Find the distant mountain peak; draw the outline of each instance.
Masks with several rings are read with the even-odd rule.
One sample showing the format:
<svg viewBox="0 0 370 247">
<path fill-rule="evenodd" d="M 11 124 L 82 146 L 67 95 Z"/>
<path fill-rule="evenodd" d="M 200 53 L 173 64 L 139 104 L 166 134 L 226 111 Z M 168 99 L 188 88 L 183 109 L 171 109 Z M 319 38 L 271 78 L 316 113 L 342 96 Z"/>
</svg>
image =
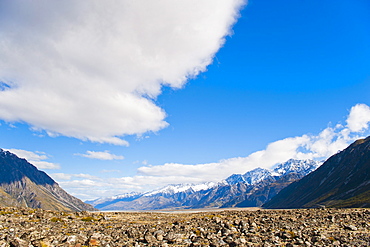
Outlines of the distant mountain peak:
<svg viewBox="0 0 370 247">
<path fill-rule="evenodd" d="M 226 182 L 231 185 L 236 184 L 240 182 L 246 183 L 248 185 L 254 185 L 265 179 L 270 176 L 279 177 L 293 172 L 297 173 L 301 173 L 305 174 L 305 175 L 314 170 L 322 164 L 322 162 L 306 159 L 308 160 L 302 160 L 290 159 L 283 163 L 276 164 L 272 169 L 256 168 L 247 172 L 244 174 L 234 174 L 230 176 L 226 179 Z"/>
<path fill-rule="evenodd" d="M 322 163 L 323 162 L 311 160 L 308 159 L 304 160 L 289 159 L 289 160 L 283 163 L 275 165 L 273 171 L 272 171 L 274 176 L 278 175 L 279 176 L 294 172 L 302 172 L 307 174 L 312 171 L 319 167 Z"/>
<path fill-rule="evenodd" d="M 151 210 L 169 208 L 191 208 L 214 207 L 232 207 L 236 205 L 260 206 L 261 205 L 288 184 L 302 177 L 311 171 L 317 168 L 319 162 L 312 161 L 308 160 L 304 161 L 295 160 L 291 159 L 284 163 L 276 165 L 274 169 L 255 168 L 243 174 L 234 174 L 222 181 L 218 182 L 209 182 L 198 184 L 185 183 L 183 184 L 170 184 L 157 190 L 141 193 L 127 193 L 122 195 L 109 198 L 102 198 L 88 202 L 100 209 L 107 210 Z M 274 182 L 274 188 L 264 189 L 270 186 Z M 249 203 L 244 203 L 246 199 Z"/>
<path fill-rule="evenodd" d="M 218 183 L 210 182 L 205 182 L 207 183 L 195 184 L 190 183 L 178 184 L 171 184 L 161 188 L 160 189 L 151 191 L 143 194 L 145 196 L 152 196 L 158 194 L 173 194 L 183 192 L 196 192 L 202 190 L 204 190 L 217 186 Z"/>
<path fill-rule="evenodd" d="M 271 172 L 267 169 L 260 168 L 256 168 L 252 170 L 245 173 L 243 176 L 245 180 L 248 185 L 253 185 L 261 181 L 266 178 L 266 177 L 271 176 Z"/>
</svg>

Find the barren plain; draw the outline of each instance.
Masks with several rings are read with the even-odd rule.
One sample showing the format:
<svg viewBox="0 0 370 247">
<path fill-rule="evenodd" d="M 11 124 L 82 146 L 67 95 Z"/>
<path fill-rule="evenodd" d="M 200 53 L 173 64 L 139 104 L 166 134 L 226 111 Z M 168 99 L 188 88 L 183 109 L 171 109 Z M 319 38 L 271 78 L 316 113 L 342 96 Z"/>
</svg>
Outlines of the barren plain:
<svg viewBox="0 0 370 247">
<path fill-rule="evenodd" d="M 80 212 L 74 213 L 25 208 L 0 208 L 0 247 L 8 246 L 27 247 L 35 246 L 39 247 L 56 246 L 78 247 L 87 246 L 183 246 L 370 246 L 370 209 L 305 209 L 283 210 L 265 210 L 261 209 L 243 210 L 235 209 L 210 211 L 188 212 Z"/>
</svg>

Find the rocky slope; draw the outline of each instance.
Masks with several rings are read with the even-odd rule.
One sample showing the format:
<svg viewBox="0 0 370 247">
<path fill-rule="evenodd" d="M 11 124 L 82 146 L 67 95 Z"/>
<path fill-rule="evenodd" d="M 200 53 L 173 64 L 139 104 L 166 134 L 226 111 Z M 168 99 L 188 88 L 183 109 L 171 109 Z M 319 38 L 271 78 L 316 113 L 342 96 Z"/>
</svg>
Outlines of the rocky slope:
<svg viewBox="0 0 370 247">
<path fill-rule="evenodd" d="M 59 186 L 55 181 L 42 171 L 40 171 L 34 166 L 24 159 L 19 158 L 14 154 L 0 149 L 0 206 L 12 206 L 36 208 L 40 208 L 54 210 L 72 211 L 93 210 L 95 209 L 93 207 L 70 195 L 62 189 Z"/>
<path fill-rule="evenodd" d="M 317 168 L 321 163 L 310 160 L 290 160 L 282 164 L 278 164 L 273 170 L 259 168 L 249 171 L 244 174 L 233 174 L 224 181 L 218 183 L 190 184 L 169 185 L 161 189 L 145 193 L 132 193 L 110 198 L 104 198 L 87 202 L 102 210 L 147 210 L 170 209 L 224 207 L 251 207 L 260 206 L 278 193 L 283 188 L 292 182 L 301 178 Z"/>
<path fill-rule="evenodd" d="M 331 157 L 318 169 L 297 182 L 293 183 L 284 189 L 275 197 L 263 206 L 267 208 L 291 208 L 314 207 L 320 205 L 324 205 L 332 207 L 370 207 L 370 137 L 358 140 L 342 151 Z"/>
<path fill-rule="evenodd" d="M 156 246 L 160 247 L 175 246 L 209 246 L 213 247 L 240 246 L 357 246 L 369 246 L 370 240 L 370 213 L 368 209 L 309 209 L 287 210 L 260 210 L 256 211 L 242 210 L 215 211 L 192 213 L 165 213 L 157 212 L 135 213 L 111 212 L 89 213 L 85 212 L 69 213 L 51 211 L 9 208 L 0 208 L 0 246 L 7 247 L 16 246 L 23 247 L 50 247 L 63 246 L 70 247 L 93 246 L 109 247 L 122 246 Z"/>
</svg>

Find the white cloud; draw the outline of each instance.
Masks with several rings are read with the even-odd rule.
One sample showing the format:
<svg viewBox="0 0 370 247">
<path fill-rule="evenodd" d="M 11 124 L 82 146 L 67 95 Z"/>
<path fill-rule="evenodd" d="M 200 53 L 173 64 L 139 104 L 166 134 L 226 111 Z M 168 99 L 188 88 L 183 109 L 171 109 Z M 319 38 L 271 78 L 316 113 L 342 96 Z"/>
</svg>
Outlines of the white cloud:
<svg viewBox="0 0 370 247">
<path fill-rule="evenodd" d="M 82 188 L 80 187 L 85 188 L 91 189 L 93 187 L 101 187 L 109 185 L 108 183 L 94 180 L 90 179 L 84 179 L 80 180 L 76 180 L 66 181 L 59 182 L 60 186 L 64 188 L 64 187 L 69 188 L 67 187 Z"/>
<path fill-rule="evenodd" d="M 80 178 L 89 179 L 96 180 L 96 179 L 100 180 L 101 179 L 95 176 L 89 175 L 91 174 L 85 174 L 81 173 L 79 174 L 73 174 L 73 177 Z"/>
<path fill-rule="evenodd" d="M 370 107 L 364 104 L 358 104 L 354 106 L 351 109 L 349 116 L 347 120 L 348 127 L 351 131 L 356 132 L 360 132 L 366 129 L 368 129 L 370 120 Z"/>
<path fill-rule="evenodd" d="M 83 173 L 78 174 L 74 174 L 58 173 L 54 173 L 49 175 L 54 179 L 59 181 L 62 180 L 71 180 L 73 178 L 80 178 L 94 180 L 101 180 L 101 179 L 95 176 L 93 176 L 89 174 L 81 174 Z"/>
<path fill-rule="evenodd" d="M 164 0 L 158 1 L 146 0 L 128 1 L 105 0 L 77 1 L 73 0 L 55 1 L 34 1 L 6 0 L 1 2 L 0 15 L 0 79 L 2 87 L 0 91 L 0 118 L 9 122 L 25 121 L 36 129 L 44 130 L 51 136 L 64 135 L 94 142 L 128 145 L 126 141 L 121 138 L 125 135 L 142 134 L 149 131 L 157 131 L 169 125 L 164 121 L 166 113 L 152 101 L 160 94 L 163 85 L 180 89 L 187 80 L 205 70 L 212 61 L 215 54 L 223 44 L 225 36 L 229 34 L 244 0 Z"/>
<path fill-rule="evenodd" d="M 28 162 L 34 165 L 39 169 L 60 169 L 60 165 L 58 164 L 52 163 L 45 161 L 45 160 L 49 158 L 45 153 L 41 152 L 34 152 L 18 149 L 3 149 L 6 150 L 17 155 L 18 157 L 26 159 Z"/>
<path fill-rule="evenodd" d="M 108 170 L 104 169 L 99 172 L 104 173 L 120 173 L 121 171 L 120 170 L 116 170 L 112 169 L 114 170 Z"/>
<path fill-rule="evenodd" d="M 269 168 L 278 163 L 284 162 L 291 158 L 311 158 L 296 150 L 310 142 L 309 136 L 305 135 L 300 137 L 288 138 L 271 143 L 263 150 L 255 152 L 246 157 L 239 157 L 222 160 L 218 162 L 192 165 L 169 163 L 158 166 L 145 166 L 138 168 L 138 173 L 144 176 L 150 176 L 163 177 L 170 176 L 185 177 L 181 181 L 191 178 L 193 180 L 197 180 L 201 182 L 211 181 L 216 182 L 221 180 L 234 173 L 243 173 L 257 167 Z"/>
<path fill-rule="evenodd" d="M 102 152 L 91 151 L 87 151 L 86 154 L 75 154 L 77 155 L 88 158 L 92 159 L 107 160 L 120 160 L 124 159 L 124 156 L 116 155 L 112 154 L 107 150 Z"/>
<path fill-rule="evenodd" d="M 217 182 L 225 178 L 234 173 L 244 173 L 257 167 L 270 168 L 279 163 L 284 162 L 291 158 L 298 159 L 311 159 L 322 160 L 327 158 L 345 148 L 351 143 L 356 140 L 370 134 L 369 126 L 360 125 L 364 123 L 363 118 L 355 117 L 359 108 L 365 110 L 367 106 L 358 104 L 351 109 L 347 119 L 347 125 L 338 124 L 334 127 L 329 126 L 316 135 L 305 135 L 287 138 L 269 143 L 265 149 L 253 153 L 245 157 L 239 157 L 222 160 L 212 163 L 190 165 L 173 163 L 168 163 L 157 166 L 145 165 L 138 168 L 138 175 L 130 177 L 112 178 L 104 179 L 104 183 L 98 178 L 91 178 L 87 180 L 79 185 L 78 180 L 66 181 L 61 184 L 70 192 L 76 195 L 83 195 L 82 199 L 93 199 L 97 197 L 105 197 L 132 191 L 146 191 L 170 184 L 187 183 Z M 362 126 L 361 131 L 362 135 L 358 135 L 357 129 L 352 126 Z M 85 188 L 89 185 L 94 189 L 91 195 Z"/>
<path fill-rule="evenodd" d="M 58 164 L 53 163 L 44 161 L 32 161 L 29 163 L 32 163 L 34 165 L 39 169 L 60 169 L 60 165 Z"/>
<path fill-rule="evenodd" d="M 72 178 L 72 174 L 58 173 L 52 173 L 54 174 L 49 174 L 53 179 L 58 181 L 69 180 Z"/>
<path fill-rule="evenodd" d="M 367 109 L 368 106 L 358 104 L 352 108 L 347 120 L 348 125 L 344 126 L 339 124 L 334 127 L 328 127 L 323 130 L 317 135 L 305 135 L 278 140 L 267 145 L 266 149 L 255 152 L 246 157 L 240 157 L 222 160 L 218 162 L 192 165 L 169 163 L 157 166 L 143 166 L 138 168 L 138 172 L 142 177 L 155 178 L 162 181 L 168 178 L 177 177 L 178 182 L 195 181 L 201 182 L 212 181 L 219 181 L 234 173 L 242 173 L 258 167 L 270 168 L 276 164 L 284 162 L 291 158 L 298 159 L 310 159 L 323 160 L 345 148 L 354 141 L 365 136 L 366 134 L 370 134 L 368 125 L 363 125 L 364 121 L 363 118 L 355 117 L 358 113 L 358 109 Z M 352 127 L 362 123 L 362 130 L 364 135 L 360 135 Z M 141 182 L 136 176 L 133 181 Z"/>
</svg>

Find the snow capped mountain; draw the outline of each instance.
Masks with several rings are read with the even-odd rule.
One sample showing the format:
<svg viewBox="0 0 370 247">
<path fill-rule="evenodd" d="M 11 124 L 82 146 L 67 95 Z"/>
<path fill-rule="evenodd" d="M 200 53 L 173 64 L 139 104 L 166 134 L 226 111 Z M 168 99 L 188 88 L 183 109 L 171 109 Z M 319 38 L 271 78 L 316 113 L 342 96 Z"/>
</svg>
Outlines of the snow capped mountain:
<svg viewBox="0 0 370 247">
<path fill-rule="evenodd" d="M 269 170 L 261 168 L 256 168 L 256 169 L 246 172 L 243 176 L 245 180 L 248 185 L 253 185 L 265 179 L 270 176 L 271 176 L 271 172 Z"/>
<path fill-rule="evenodd" d="M 268 170 L 270 169 L 257 168 L 247 172 L 243 175 L 239 174 L 234 174 L 230 176 L 226 179 L 227 184 L 231 185 L 236 184 L 241 182 L 248 185 L 252 185 L 256 184 L 265 179 L 271 176 L 280 177 L 294 172 L 306 175 L 314 170 L 322 164 L 322 162 L 315 161 L 311 160 L 297 160 L 291 159 L 286 162 L 275 165 L 273 170 Z"/>
<path fill-rule="evenodd" d="M 277 164 L 273 170 L 272 175 L 276 176 L 280 176 L 288 174 L 293 172 L 300 173 L 306 175 L 311 172 L 318 168 L 323 162 L 316 161 L 312 160 L 297 160 L 291 159 L 286 162 L 281 164 Z"/>
<path fill-rule="evenodd" d="M 142 196 L 143 194 L 144 193 L 134 192 L 129 192 L 131 193 L 127 193 L 110 197 L 100 198 L 94 200 L 88 201 L 85 202 L 92 205 L 95 207 L 102 207 L 102 205 L 106 205 L 119 201 L 131 201 L 136 199 Z"/>
<path fill-rule="evenodd" d="M 222 181 L 218 182 L 208 182 L 200 184 L 171 184 L 156 190 L 143 193 L 132 192 L 108 198 L 103 198 L 87 202 L 102 210 L 150 210 L 170 208 L 191 208 L 214 207 L 230 207 L 242 205 L 251 206 L 259 206 L 278 193 L 284 187 L 290 183 L 301 178 L 317 168 L 322 163 L 317 161 L 307 160 L 295 160 L 291 159 L 286 162 L 281 164 L 277 164 L 273 169 L 256 168 L 243 174 L 234 174 Z"/>
<path fill-rule="evenodd" d="M 106 206 L 112 204 L 119 202 L 130 202 L 143 197 L 152 197 L 159 196 L 170 197 L 176 194 L 182 193 L 189 194 L 204 190 L 207 190 L 216 186 L 223 183 L 208 182 L 200 184 L 174 184 L 168 185 L 157 190 L 142 193 L 136 192 L 132 192 L 105 198 L 99 198 L 95 200 L 87 201 L 85 202 L 92 205 L 97 208 L 101 208 Z"/>
<path fill-rule="evenodd" d="M 226 182 L 230 185 L 236 184 L 241 182 L 246 184 L 248 185 L 252 185 L 257 183 L 269 176 L 271 176 L 271 172 L 269 170 L 261 168 L 257 168 L 247 172 L 243 175 L 239 174 L 234 174 L 230 176 L 226 179 Z"/>
<path fill-rule="evenodd" d="M 151 196 L 159 194 L 170 195 L 182 192 L 185 192 L 190 193 L 209 189 L 218 185 L 220 183 L 210 182 L 205 182 L 207 183 L 197 184 L 173 184 L 169 185 L 157 190 L 154 190 L 150 192 L 144 193 L 143 196 Z"/>
<path fill-rule="evenodd" d="M 230 176 L 225 180 L 227 184 L 231 185 L 239 183 L 244 183 L 246 182 L 242 174 L 234 174 Z"/>
<path fill-rule="evenodd" d="M 131 193 L 126 193 L 121 195 L 117 195 L 115 196 L 109 197 L 109 199 L 114 200 L 128 198 L 134 197 L 142 195 L 142 193 L 136 192 L 129 192 Z"/>
</svg>

